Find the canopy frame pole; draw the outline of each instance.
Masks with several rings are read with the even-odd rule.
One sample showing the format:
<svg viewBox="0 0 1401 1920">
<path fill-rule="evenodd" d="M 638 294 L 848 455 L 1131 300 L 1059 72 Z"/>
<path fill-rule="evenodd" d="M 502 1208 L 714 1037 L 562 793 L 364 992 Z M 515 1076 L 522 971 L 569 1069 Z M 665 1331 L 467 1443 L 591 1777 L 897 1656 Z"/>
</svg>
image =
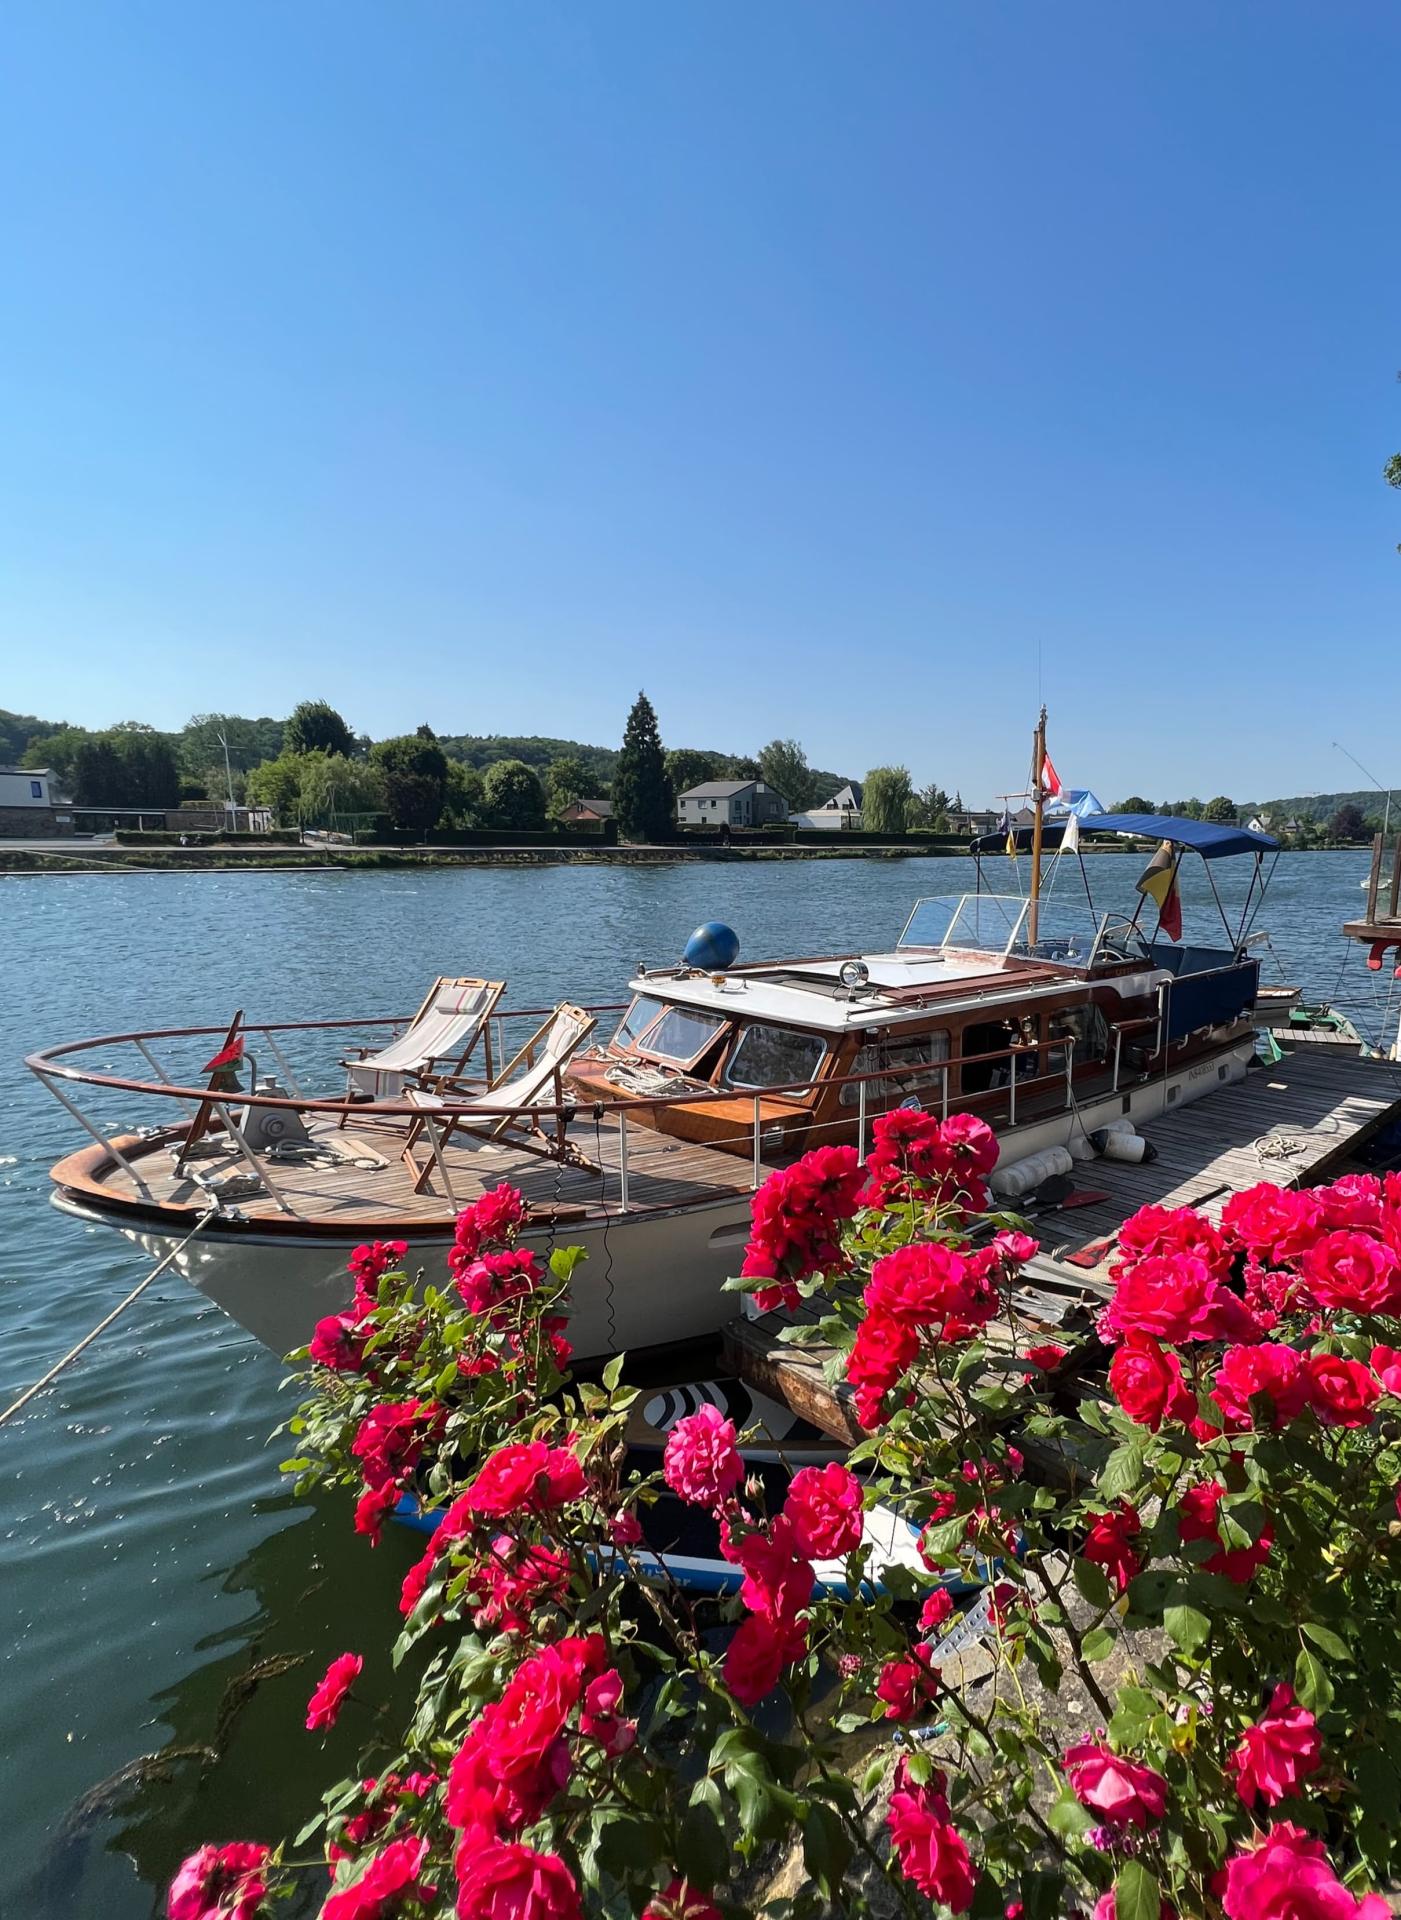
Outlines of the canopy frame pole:
<svg viewBox="0 0 1401 1920">
<path fill-rule="evenodd" d="M 1043 838 L 1044 792 L 1043 782 L 1046 747 L 1047 709 L 1042 705 L 1034 739 L 1034 757 L 1032 786 L 1034 808 L 1031 874 L 1029 899 L 1028 936 L 1030 949 L 1034 952 L 1039 939 L 1039 903 L 1041 887 L 1041 862 Z"/>
<path fill-rule="evenodd" d="M 1214 878 L 1210 863 L 1203 854 L 1203 863 L 1223 926 L 1223 931 L 1228 942 L 1232 941 L 1231 925 Z M 1177 863 L 1180 865 L 1180 855 Z"/>
</svg>

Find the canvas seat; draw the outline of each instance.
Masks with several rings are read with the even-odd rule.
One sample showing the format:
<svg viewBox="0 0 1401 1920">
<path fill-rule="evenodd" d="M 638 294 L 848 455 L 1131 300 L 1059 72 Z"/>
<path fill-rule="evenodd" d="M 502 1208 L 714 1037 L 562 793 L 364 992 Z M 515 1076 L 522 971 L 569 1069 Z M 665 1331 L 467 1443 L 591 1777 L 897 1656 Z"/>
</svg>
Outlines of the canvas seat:
<svg viewBox="0 0 1401 1920">
<path fill-rule="evenodd" d="M 563 1108 L 564 1080 L 570 1063 L 591 1037 L 597 1021 L 578 1007 L 562 1002 L 484 1091 L 456 1088 L 449 1076 L 430 1088 L 410 1088 L 404 1097 L 419 1112 L 411 1122 L 402 1156 L 412 1175 L 415 1192 L 424 1192 L 435 1166 L 450 1202 L 457 1205 L 443 1151 L 450 1139 L 461 1133 L 483 1142 L 502 1142 L 592 1171 L 599 1171 L 566 1140 L 568 1115 L 556 1110 L 542 1127 L 538 1108 Z M 421 1165 L 415 1149 L 426 1138 L 432 1157 Z"/>
<path fill-rule="evenodd" d="M 435 981 L 417 1013 L 401 1035 L 377 1052 L 364 1051 L 343 1061 L 348 1077 L 348 1091 L 375 1100 L 399 1099 L 409 1081 L 461 1075 L 480 1039 L 484 1045 L 484 1078 L 488 1085 L 492 1077 L 489 1022 L 506 983 L 469 977 L 455 979 L 442 977 Z"/>
</svg>

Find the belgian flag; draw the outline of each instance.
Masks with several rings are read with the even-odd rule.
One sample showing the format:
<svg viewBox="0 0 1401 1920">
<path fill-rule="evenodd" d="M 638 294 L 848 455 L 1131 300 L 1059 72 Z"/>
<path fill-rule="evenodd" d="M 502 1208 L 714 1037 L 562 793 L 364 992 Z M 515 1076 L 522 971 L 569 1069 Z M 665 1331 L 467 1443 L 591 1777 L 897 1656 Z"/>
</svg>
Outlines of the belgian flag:
<svg viewBox="0 0 1401 1920">
<path fill-rule="evenodd" d="M 1164 841 L 1137 882 L 1135 890 L 1154 901 L 1158 909 L 1158 930 L 1174 940 L 1180 940 L 1182 929 L 1181 903 L 1177 885 L 1177 857 L 1171 842 Z"/>
</svg>

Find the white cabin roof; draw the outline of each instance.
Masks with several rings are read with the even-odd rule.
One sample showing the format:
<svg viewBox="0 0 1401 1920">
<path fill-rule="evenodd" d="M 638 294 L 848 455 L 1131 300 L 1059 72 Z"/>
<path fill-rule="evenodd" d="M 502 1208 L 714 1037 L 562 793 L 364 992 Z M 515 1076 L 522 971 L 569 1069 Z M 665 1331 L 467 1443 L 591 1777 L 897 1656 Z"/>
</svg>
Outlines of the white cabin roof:
<svg viewBox="0 0 1401 1920">
<path fill-rule="evenodd" d="M 669 969 L 640 974 L 629 981 L 630 992 L 725 1015 L 835 1033 L 874 1026 L 929 1022 L 931 1017 L 986 1005 L 1019 1006 L 1084 983 L 1062 974 L 1035 981 L 1023 970 L 1007 971 L 1000 956 L 951 951 L 941 956 L 926 950 L 889 952 L 765 965 L 756 963 L 721 974 Z M 941 986 L 951 982 L 966 983 L 967 991 L 912 1003 L 891 998 L 891 990 Z M 859 958 L 869 971 L 868 987 L 851 998 L 839 982 L 840 969 L 848 959 Z"/>
</svg>

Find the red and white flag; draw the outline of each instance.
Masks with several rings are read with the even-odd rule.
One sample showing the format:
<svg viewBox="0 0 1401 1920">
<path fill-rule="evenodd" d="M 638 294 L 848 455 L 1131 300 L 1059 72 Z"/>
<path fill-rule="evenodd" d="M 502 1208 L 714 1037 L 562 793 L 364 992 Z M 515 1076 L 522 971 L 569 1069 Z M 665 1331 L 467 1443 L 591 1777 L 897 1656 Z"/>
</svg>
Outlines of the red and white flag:
<svg viewBox="0 0 1401 1920">
<path fill-rule="evenodd" d="M 1041 782 L 1043 791 L 1053 797 L 1059 796 L 1062 790 L 1060 778 L 1048 753 L 1043 751 L 1043 759 L 1041 773 Z"/>
</svg>

